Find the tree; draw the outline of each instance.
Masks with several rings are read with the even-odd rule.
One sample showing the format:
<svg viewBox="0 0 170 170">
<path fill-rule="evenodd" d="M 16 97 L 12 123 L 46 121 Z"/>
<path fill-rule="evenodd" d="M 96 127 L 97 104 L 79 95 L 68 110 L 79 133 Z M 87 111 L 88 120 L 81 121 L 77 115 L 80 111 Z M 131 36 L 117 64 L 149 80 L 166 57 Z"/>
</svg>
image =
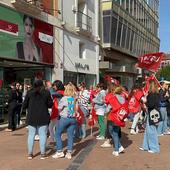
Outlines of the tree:
<svg viewBox="0 0 170 170">
<path fill-rule="evenodd" d="M 164 67 L 159 70 L 158 71 L 156 74 L 157 79 L 160 80 L 161 80 L 162 76 L 165 80 L 170 81 L 170 65 Z"/>
</svg>

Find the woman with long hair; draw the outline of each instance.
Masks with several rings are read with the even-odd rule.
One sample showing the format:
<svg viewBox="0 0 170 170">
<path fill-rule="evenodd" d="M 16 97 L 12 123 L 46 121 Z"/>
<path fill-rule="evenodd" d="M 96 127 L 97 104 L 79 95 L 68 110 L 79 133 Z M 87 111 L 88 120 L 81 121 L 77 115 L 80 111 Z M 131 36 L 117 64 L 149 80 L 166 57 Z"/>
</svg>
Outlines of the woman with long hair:
<svg viewBox="0 0 170 170">
<path fill-rule="evenodd" d="M 59 110 L 59 119 L 57 123 L 56 130 L 56 148 L 57 150 L 56 153 L 51 157 L 56 158 L 61 158 L 65 156 L 67 159 L 71 159 L 72 158 L 73 144 L 74 132 L 77 124 L 76 117 L 76 90 L 75 86 L 71 83 L 69 83 L 69 84 L 65 86 L 64 97 L 60 100 L 58 108 Z M 67 143 L 67 151 L 66 156 L 63 152 L 61 135 L 66 128 L 68 140 Z"/>
<path fill-rule="evenodd" d="M 159 153 L 160 151 L 159 143 L 158 141 L 157 124 L 151 124 L 149 123 L 149 119 L 152 119 L 151 111 L 156 110 L 158 113 L 159 111 L 159 107 L 160 99 L 158 87 L 155 81 L 150 81 L 149 84 L 149 92 L 147 98 L 146 104 L 148 112 L 147 114 L 147 118 L 146 127 L 145 129 L 143 143 L 141 148 L 139 149 L 142 150 L 147 151 L 151 153 Z"/>
<path fill-rule="evenodd" d="M 40 143 L 41 159 L 45 159 L 47 157 L 45 153 L 46 145 L 47 133 L 48 129 L 48 125 L 50 121 L 50 116 L 48 110 L 48 108 L 51 108 L 53 103 L 50 93 L 48 90 L 45 90 L 42 80 L 36 80 L 33 85 L 33 89 L 27 92 L 23 105 L 23 109 L 27 109 L 28 110 L 27 119 L 26 121 L 28 125 L 28 159 L 32 159 L 33 158 L 33 154 L 34 138 L 36 134 L 37 131 L 40 139 Z"/>
</svg>

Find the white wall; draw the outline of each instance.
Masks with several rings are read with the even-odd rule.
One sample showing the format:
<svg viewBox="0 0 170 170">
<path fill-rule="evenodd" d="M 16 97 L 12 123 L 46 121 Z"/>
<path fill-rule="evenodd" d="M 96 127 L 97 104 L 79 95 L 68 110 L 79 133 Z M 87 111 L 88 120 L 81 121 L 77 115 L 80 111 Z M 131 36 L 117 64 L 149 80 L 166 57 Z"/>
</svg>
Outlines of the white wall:
<svg viewBox="0 0 170 170">
<path fill-rule="evenodd" d="M 63 0 L 63 5 L 62 3 L 63 11 L 63 20 L 72 27 L 75 28 L 75 22 L 76 18 L 75 14 L 76 15 L 72 10 L 73 7 L 77 7 L 78 5 L 78 0 Z M 98 23 L 96 15 L 99 15 L 97 11 L 99 10 L 96 8 L 100 8 L 98 6 L 98 0 L 85 0 L 86 4 L 87 11 L 87 15 L 91 17 L 92 19 L 92 35 L 96 36 L 98 35 L 98 31 L 96 29 L 96 23 L 98 26 Z"/>
<path fill-rule="evenodd" d="M 98 50 L 96 50 L 98 46 L 96 43 L 92 42 L 70 33 L 66 32 L 64 32 L 64 44 L 63 42 L 64 48 L 64 64 L 65 70 L 70 71 L 83 73 L 92 74 L 98 74 L 98 59 L 96 59 L 98 55 Z M 86 59 L 83 59 L 79 58 L 79 42 L 84 43 L 86 51 Z M 80 63 L 84 65 L 86 64 L 89 65 L 89 70 L 85 69 L 86 70 L 80 69 L 76 70 L 75 63 Z"/>
</svg>

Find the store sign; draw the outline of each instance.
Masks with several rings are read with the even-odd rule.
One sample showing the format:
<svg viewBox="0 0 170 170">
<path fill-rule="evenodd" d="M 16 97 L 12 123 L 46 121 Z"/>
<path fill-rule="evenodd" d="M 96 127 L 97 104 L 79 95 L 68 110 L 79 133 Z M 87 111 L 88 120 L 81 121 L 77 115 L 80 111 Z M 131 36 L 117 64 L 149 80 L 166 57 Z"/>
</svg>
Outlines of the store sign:
<svg viewBox="0 0 170 170">
<path fill-rule="evenodd" d="M 39 39 L 44 42 L 51 44 L 53 43 L 53 37 L 49 35 L 45 34 L 41 32 L 39 32 Z"/>
<path fill-rule="evenodd" d="M 84 70 L 88 70 L 89 72 L 89 65 L 88 64 L 84 64 L 84 65 L 80 63 L 75 63 L 75 68 L 77 69 Z"/>
<path fill-rule="evenodd" d="M 6 33 L 14 35 L 16 35 L 17 37 L 18 33 L 18 25 L 4 20 L 0 19 L 0 31 Z"/>
</svg>

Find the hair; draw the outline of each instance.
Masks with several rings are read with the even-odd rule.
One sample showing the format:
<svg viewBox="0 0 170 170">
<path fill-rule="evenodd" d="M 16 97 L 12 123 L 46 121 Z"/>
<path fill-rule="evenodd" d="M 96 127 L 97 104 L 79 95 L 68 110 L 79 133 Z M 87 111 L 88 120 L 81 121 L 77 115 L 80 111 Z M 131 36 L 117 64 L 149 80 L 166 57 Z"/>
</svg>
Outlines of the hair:
<svg viewBox="0 0 170 170">
<path fill-rule="evenodd" d="M 76 88 L 72 83 L 68 83 L 65 87 L 64 96 L 69 96 L 74 97 L 76 93 Z"/>
<path fill-rule="evenodd" d="M 107 85 L 108 93 L 109 93 L 113 92 L 116 87 L 116 85 L 112 83 L 108 83 Z"/>
<path fill-rule="evenodd" d="M 63 81 L 57 80 L 55 80 L 52 85 L 52 86 L 56 86 L 57 88 L 57 90 L 64 90 L 64 86 L 62 82 Z"/>
<path fill-rule="evenodd" d="M 114 94 L 120 94 L 118 95 L 122 94 L 123 90 L 121 86 L 118 86 L 114 88 L 113 91 Z"/>
<path fill-rule="evenodd" d="M 80 84 L 79 82 L 79 88 L 81 85 L 82 88 L 86 88 L 86 83 L 85 82 L 81 82 Z"/>
<path fill-rule="evenodd" d="M 26 15 L 24 15 L 23 18 L 23 23 L 25 23 L 25 21 L 27 18 L 30 19 L 31 22 L 34 26 L 34 18 L 30 16 Z"/>
<path fill-rule="evenodd" d="M 98 83 L 96 87 L 99 88 L 104 89 L 104 84 L 102 83 Z"/>
<path fill-rule="evenodd" d="M 153 81 L 153 80 L 149 82 L 149 92 L 152 93 L 156 93 L 154 92 L 158 93 L 159 91 L 158 86 L 155 81 Z"/>
<path fill-rule="evenodd" d="M 36 93 L 39 93 L 44 86 L 43 81 L 38 79 L 39 80 L 35 80 L 33 84 L 33 87 Z"/>
</svg>

